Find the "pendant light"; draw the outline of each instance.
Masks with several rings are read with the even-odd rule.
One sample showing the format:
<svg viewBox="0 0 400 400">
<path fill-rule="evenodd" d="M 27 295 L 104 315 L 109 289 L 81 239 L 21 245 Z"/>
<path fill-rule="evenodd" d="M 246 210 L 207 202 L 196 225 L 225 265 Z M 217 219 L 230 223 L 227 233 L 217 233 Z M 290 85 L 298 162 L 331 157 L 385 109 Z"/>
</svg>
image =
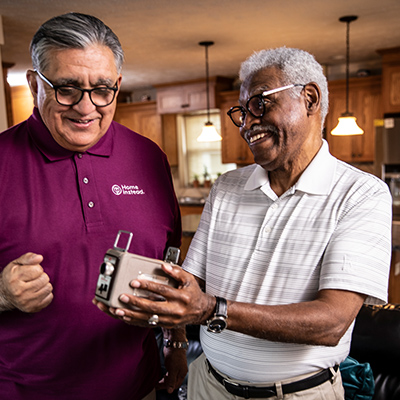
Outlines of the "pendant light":
<svg viewBox="0 0 400 400">
<path fill-rule="evenodd" d="M 209 46 L 213 45 L 215 43 L 211 41 L 203 41 L 198 44 L 205 47 L 205 54 L 206 76 L 206 83 L 207 105 L 207 120 L 200 135 L 198 136 L 197 141 L 200 142 L 208 142 L 219 141 L 223 138 L 217 133 L 216 129 L 210 120 L 210 112 L 209 89 L 209 69 L 208 54 L 208 50 Z"/>
<path fill-rule="evenodd" d="M 344 22 L 347 24 L 346 43 L 346 111 L 339 117 L 339 121 L 337 125 L 331 132 L 332 135 L 337 136 L 341 136 L 360 135 L 365 132 L 357 125 L 356 120 L 353 113 L 349 112 L 349 75 L 350 43 L 349 39 L 350 23 L 358 19 L 358 16 L 345 16 L 338 19 L 340 22 Z"/>
</svg>

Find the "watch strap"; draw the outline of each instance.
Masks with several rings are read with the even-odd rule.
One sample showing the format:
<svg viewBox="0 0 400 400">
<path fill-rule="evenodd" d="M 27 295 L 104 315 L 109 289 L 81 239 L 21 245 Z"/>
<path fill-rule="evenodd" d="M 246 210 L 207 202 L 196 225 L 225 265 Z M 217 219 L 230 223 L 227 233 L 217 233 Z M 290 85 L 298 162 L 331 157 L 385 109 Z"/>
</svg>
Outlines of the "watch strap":
<svg viewBox="0 0 400 400">
<path fill-rule="evenodd" d="M 187 350 L 189 346 L 189 342 L 187 340 L 182 342 L 178 341 L 173 341 L 166 339 L 164 339 L 164 344 L 166 348 L 183 349 Z"/>
<path fill-rule="evenodd" d="M 216 305 L 215 316 L 221 316 L 225 318 L 227 318 L 227 302 L 225 298 L 220 297 L 216 296 Z"/>
<path fill-rule="evenodd" d="M 227 303 L 226 299 L 216 296 L 216 302 L 215 311 L 212 317 L 207 321 L 206 320 L 207 330 L 210 332 L 216 333 L 220 333 L 227 328 Z"/>
</svg>

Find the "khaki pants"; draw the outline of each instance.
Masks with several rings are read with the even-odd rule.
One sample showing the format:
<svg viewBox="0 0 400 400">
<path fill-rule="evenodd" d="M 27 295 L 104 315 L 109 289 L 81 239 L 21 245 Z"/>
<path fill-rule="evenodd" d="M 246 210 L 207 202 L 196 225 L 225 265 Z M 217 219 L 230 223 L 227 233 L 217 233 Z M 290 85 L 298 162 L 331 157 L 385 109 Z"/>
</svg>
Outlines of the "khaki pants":
<svg viewBox="0 0 400 400">
<path fill-rule="evenodd" d="M 210 372 L 209 374 L 204 353 L 198 359 L 191 363 L 189 367 L 188 388 L 188 400 L 243 400 L 243 397 L 234 396 L 226 390 L 223 385 L 218 382 Z M 339 369 L 332 381 L 330 380 L 316 387 L 306 390 L 281 396 L 268 397 L 271 400 L 298 400 L 302 399 L 307 400 L 344 400 L 344 391 Z M 293 382 L 314 374 L 310 374 L 279 382 L 282 384 Z M 251 386 L 273 386 L 274 384 L 268 383 L 262 384 L 255 384 Z M 249 384 L 236 380 L 231 381 L 243 384 Z M 278 388 L 280 383 L 275 383 Z"/>
</svg>

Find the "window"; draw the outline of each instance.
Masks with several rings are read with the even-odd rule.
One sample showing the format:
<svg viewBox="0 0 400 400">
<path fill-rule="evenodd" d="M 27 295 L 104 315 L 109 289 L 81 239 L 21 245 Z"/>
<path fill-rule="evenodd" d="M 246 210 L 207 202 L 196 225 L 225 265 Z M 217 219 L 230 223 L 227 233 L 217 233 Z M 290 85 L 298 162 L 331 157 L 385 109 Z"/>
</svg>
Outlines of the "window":
<svg viewBox="0 0 400 400">
<path fill-rule="evenodd" d="M 181 183 L 185 186 L 191 186 L 197 178 L 201 186 L 207 186 L 208 181 L 214 182 L 218 175 L 230 170 L 236 169 L 236 164 L 223 164 L 221 160 L 221 142 L 197 142 L 197 138 L 200 134 L 207 119 L 207 114 L 203 113 L 178 116 L 178 125 L 181 131 L 177 133 L 180 137 L 180 157 L 179 166 Z M 216 128 L 221 133 L 219 112 L 211 112 L 210 119 Z"/>
</svg>

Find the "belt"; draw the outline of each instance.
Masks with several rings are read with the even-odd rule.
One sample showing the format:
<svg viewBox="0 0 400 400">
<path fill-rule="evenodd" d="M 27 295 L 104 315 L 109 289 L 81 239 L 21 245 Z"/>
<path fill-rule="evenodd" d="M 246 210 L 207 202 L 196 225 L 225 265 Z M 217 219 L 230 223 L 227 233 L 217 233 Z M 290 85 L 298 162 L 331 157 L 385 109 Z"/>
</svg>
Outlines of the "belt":
<svg viewBox="0 0 400 400">
<path fill-rule="evenodd" d="M 206 359 L 209 370 L 219 383 L 221 383 L 229 393 L 246 399 L 253 398 L 267 398 L 277 396 L 276 386 L 264 387 L 246 386 L 235 383 L 228 380 L 221 375 L 215 370 L 207 359 Z M 298 381 L 285 384 L 282 385 L 282 390 L 283 394 L 293 393 L 309 389 L 318 386 L 332 378 L 333 375 L 330 369 L 325 369 L 309 377 Z M 333 368 L 336 372 L 338 369 L 338 364 Z"/>
</svg>

